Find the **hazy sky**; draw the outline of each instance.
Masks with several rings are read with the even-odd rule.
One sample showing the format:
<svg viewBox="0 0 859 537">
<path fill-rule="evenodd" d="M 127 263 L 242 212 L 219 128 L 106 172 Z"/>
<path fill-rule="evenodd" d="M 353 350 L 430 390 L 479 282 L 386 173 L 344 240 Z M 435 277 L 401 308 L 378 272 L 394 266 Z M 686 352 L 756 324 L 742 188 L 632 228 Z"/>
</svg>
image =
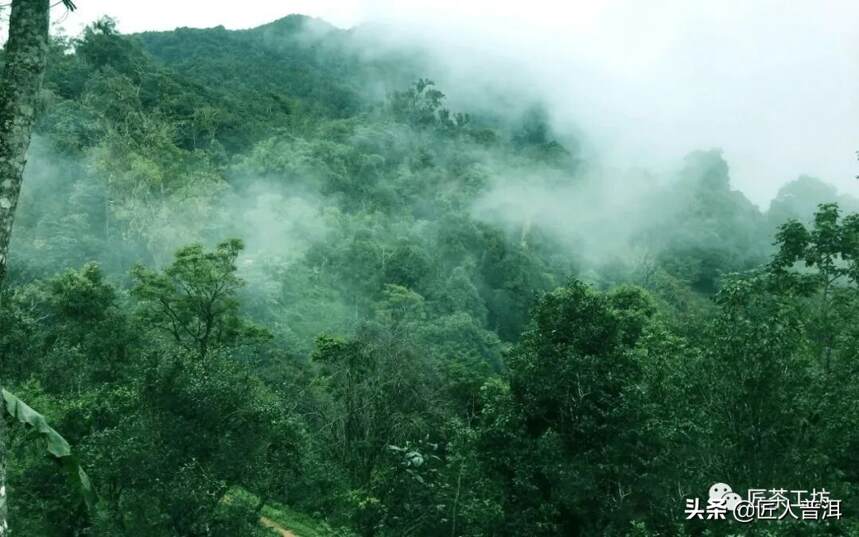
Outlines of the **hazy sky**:
<svg viewBox="0 0 859 537">
<path fill-rule="evenodd" d="M 84 24 L 106 13 L 118 18 L 121 31 L 224 25 L 229 28 L 251 27 L 295 12 L 317 16 L 343 28 L 370 21 L 393 23 L 392 42 L 417 39 L 432 44 L 458 73 L 476 72 L 487 65 L 504 65 L 494 73 L 498 86 L 524 87 L 548 100 L 558 127 L 575 124 L 590 136 L 606 161 L 616 164 L 667 169 L 678 166 L 683 155 L 694 148 L 722 147 L 731 166 L 734 184 L 764 207 L 780 184 L 803 173 L 817 175 L 844 190 L 859 195 L 857 151 L 859 143 L 859 2 L 822 0 L 595 0 L 510 2 L 447 0 L 307 0 L 295 1 L 243 0 L 239 2 L 191 0 L 77 0 L 79 11 L 65 17 L 61 25 L 74 34 Z"/>
</svg>

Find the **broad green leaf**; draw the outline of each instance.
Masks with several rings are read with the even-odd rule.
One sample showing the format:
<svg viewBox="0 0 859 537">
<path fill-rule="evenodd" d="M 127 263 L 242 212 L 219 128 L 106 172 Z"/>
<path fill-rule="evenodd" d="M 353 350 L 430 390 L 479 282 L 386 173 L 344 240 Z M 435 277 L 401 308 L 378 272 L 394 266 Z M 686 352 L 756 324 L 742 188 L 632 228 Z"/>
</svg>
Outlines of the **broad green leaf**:
<svg viewBox="0 0 859 537">
<path fill-rule="evenodd" d="M 2 388 L 2 394 L 4 405 L 8 413 L 20 423 L 34 428 L 46 441 L 48 452 L 60 461 L 70 480 L 83 498 L 90 512 L 94 512 L 98 499 L 94 489 L 88 476 L 76 457 L 72 453 L 69 443 L 55 430 L 49 426 L 45 417 L 33 409 L 13 394 Z"/>
</svg>

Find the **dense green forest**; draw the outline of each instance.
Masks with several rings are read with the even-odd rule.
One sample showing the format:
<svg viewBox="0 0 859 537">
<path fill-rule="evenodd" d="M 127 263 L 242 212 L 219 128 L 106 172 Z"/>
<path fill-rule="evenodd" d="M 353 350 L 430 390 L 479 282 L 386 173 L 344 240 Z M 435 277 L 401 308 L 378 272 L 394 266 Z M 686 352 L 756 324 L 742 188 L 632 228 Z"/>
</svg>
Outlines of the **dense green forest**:
<svg viewBox="0 0 859 537">
<path fill-rule="evenodd" d="M 789 178 L 766 212 L 731 187 L 728 163 L 717 149 L 692 152 L 670 177 L 638 176 L 634 197 L 621 205 L 599 204 L 598 184 L 608 172 L 576 140 L 558 136 L 540 102 L 495 114 L 449 109 L 445 95 L 458 89 L 434 85 L 431 62 L 405 55 L 363 53 L 361 36 L 306 17 L 292 16 L 252 30 L 209 29 L 121 35 L 107 18 L 74 37 L 54 37 L 0 304 L 0 359 L 6 388 L 36 409 L 68 440 L 99 496 L 90 509 L 28 429 L 11 428 L 9 483 L 10 530 L 17 536 L 260 537 L 286 527 L 300 537 L 339 536 L 859 535 L 859 382 L 853 383 L 859 347 L 859 203 L 814 177 Z M 752 488 L 825 489 L 841 502 L 841 520 L 783 521 L 686 520 L 686 499 L 703 497 L 717 481 L 742 491 Z M 568 194 L 570 219 L 517 204 L 535 192 Z"/>
</svg>

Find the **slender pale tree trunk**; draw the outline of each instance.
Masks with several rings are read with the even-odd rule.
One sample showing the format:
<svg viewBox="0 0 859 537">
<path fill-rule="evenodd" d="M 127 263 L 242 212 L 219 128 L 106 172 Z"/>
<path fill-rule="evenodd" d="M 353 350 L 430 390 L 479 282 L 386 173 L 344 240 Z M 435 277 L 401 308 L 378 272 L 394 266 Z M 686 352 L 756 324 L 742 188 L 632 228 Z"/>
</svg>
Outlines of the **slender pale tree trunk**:
<svg viewBox="0 0 859 537">
<path fill-rule="evenodd" d="M 9 245 L 15 212 L 19 197 L 28 147 L 35 118 L 36 105 L 42 82 L 48 50 L 48 41 L 50 0 L 13 0 L 9 23 L 9 36 L 6 46 L 2 79 L 0 83 L 0 287 L 5 277 Z M 4 403 L 0 399 L 0 537 L 8 536 L 7 485 L 7 434 Z M 0 387 L 3 383 L 5 372 L 0 369 Z"/>
<path fill-rule="evenodd" d="M 0 536 L 4 536 L 8 535 L 8 515 L 6 487 L 7 461 L 7 426 L 5 420 L 5 408 L 0 406 Z M 0 405 L 6 405 L 4 401 L 0 400 Z"/>
</svg>

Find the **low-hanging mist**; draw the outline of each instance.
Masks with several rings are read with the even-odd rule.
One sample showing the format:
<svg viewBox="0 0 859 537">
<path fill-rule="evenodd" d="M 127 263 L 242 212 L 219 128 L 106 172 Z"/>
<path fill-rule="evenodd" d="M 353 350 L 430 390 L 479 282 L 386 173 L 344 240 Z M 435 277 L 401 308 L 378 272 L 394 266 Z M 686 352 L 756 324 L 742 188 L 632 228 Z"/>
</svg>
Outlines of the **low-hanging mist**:
<svg viewBox="0 0 859 537">
<path fill-rule="evenodd" d="M 18 535 L 85 535 L 93 537 L 264 537 L 272 532 L 303 537 L 413 537 L 734 535 L 736 523 L 683 516 L 716 479 L 737 489 L 778 486 L 826 491 L 842 504 L 817 502 L 819 520 L 788 519 L 743 527 L 775 536 L 859 535 L 856 457 L 859 393 L 850 380 L 859 347 L 859 203 L 836 177 L 844 168 L 812 165 L 841 150 L 832 140 L 842 121 L 801 148 L 809 130 L 778 134 L 785 124 L 819 110 L 822 122 L 841 109 L 841 87 L 826 104 L 781 118 L 783 110 L 814 101 L 793 94 L 762 103 L 772 87 L 744 64 L 726 73 L 726 61 L 745 48 L 736 41 L 714 50 L 707 29 L 726 21 L 747 37 L 749 28 L 733 19 L 759 9 L 735 5 L 697 10 L 671 2 L 650 11 L 620 3 L 578 5 L 578 20 L 556 19 L 537 37 L 530 15 L 512 26 L 462 3 L 468 19 L 429 17 L 421 33 L 405 15 L 345 30 L 296 14 L 248 29 L 192 28 L 124 34 L 111 19 L 99 19 L 74 38 L 57 35 L 51 41 L 5 282 L 0 291 L 0 362 L 3 387 L 41 413 L 15 408 L 17 418 L 61 432 L 95 490 L 94 505 L 65 483 L 18 423 L 7 436 L 10 531 Z M 642 43 L 628 58 L 624 40 L 602 42 L 590 23 Z M 785 9 L 772 19 L 781 26 L 801 14 Z M 807 60 L 843 37 L 809 46 Z M 721 75 L 732 83 L 706 90 Z"/>
</svg>

